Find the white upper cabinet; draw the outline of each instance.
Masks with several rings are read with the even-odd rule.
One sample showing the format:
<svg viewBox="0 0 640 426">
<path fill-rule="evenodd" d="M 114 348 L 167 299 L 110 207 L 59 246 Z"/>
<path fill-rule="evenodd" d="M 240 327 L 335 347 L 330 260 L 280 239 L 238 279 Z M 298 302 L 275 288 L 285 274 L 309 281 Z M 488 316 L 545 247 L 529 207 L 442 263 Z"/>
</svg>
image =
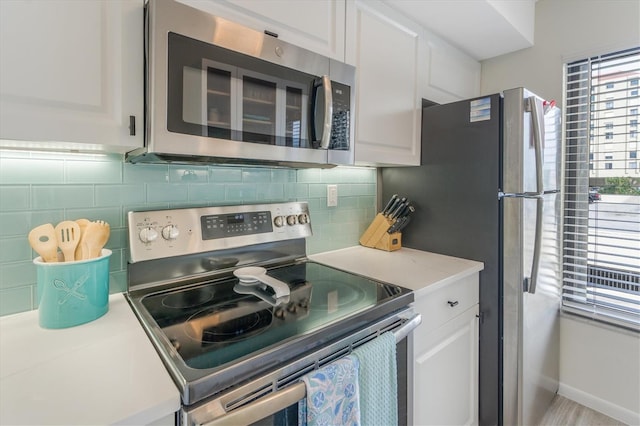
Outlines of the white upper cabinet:
<svg viewBox="0 0 640 426">
<path fill-rule="evenodd" d="M 427 67 L 422 76 L 424 80 L 422 96 L 426 99 L 441 104 L 478 96 L 480 95 L 481 70 L 480 63 L 457 49 L 438 37 L 426 31 L 423 46 L 423 53 L 426 58 Z"/>
<path fill-rule="evenodd" d="M 345 18 L 345 0 L 203 0 L 178 0 L 184 3 L 260 31 L 267 31 L 278 35 L 279 39 L 344 62 Z"/>
<path fill-rule="evenodd" d="M 422 39 L 421 28 L 381 2 L 372 0 L 347 0 L 346 61 L 357 67 L 356 127 L 355 157 L 357 164 L 372 165 L 418 165 L 420 161 L 420 140 L 422 84 L 425 65 L 421 47 Z"/>
<path fill-rule="evenodd" d="M 111 0 L 97 1 L 55 0 L 41 1 L 1 0 L 0 8 L 0 145 L 5 147 L 90 150 L 97 149 L 115 152 L 123 152 L 143 145 L 143 81 L 143 0 Z"/>
</svg>

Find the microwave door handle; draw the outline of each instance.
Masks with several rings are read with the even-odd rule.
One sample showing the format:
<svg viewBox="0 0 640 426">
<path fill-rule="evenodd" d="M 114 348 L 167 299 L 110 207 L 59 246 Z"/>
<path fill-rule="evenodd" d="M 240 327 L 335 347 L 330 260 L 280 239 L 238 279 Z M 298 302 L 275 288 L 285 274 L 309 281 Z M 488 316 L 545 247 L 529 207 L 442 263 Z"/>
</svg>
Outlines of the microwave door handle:
<svg viewBox="0 0 640 426">
<path fill-rule="evenodd" d="M 333 107 L 331 81 L 328 75 L 320 77 L 314 82 L 313 97 L 313 110 L 311 114 L 313 135 L 313 140 L 314 144 L 319 143 L 319 149 L 328 149 L 330 144 L 332 129 Z M 324 108 L 324 121 L 322 124 L 322 133 L 319 139 L 315 133 L 316 131 L 316 124 L 317 110 L 319 109 L 317 91 L 321 88 L 322 87 L 324 95 Z"/>
</svg>

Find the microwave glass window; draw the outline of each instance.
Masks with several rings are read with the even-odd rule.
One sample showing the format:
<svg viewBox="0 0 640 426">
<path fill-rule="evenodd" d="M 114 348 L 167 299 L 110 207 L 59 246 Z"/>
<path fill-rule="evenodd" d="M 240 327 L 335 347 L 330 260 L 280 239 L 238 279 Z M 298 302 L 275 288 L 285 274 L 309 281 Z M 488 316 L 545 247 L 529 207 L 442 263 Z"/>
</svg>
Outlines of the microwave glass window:
<svg viewBox="0 0 640 426">
<path fill-rule="evenodd" d="M 209 66 L 207 69 L 206 109 L 207 115 L 206 120 L 206 124 L 208 131 L 207 135 L 210 137 L 217 137 L 227 139 L 231 137 L 231 72 L 213 67 Z"/>
<path fill-rule="evenodd" d="M 242 99 L 242 125 L 243 141 L 261 143 L 275 145 L 277 133 L 276 130 L 276 102 L 277 84 L 274 82 L 248 76 L 242 76 L 242 84 L 243 92 Z"/>
<path fill-rule="evenodd" d="M 167 116 L 167 129 L 172 132 L 206 137 L 214 139 L 219 139 L 302 148 L 313 148 L 311 127 L 314 122 L 322 122 L 323 100 L 318 97 L 313 103 L 311 94 L 317 77 L 256 58 L 170 32 L 168 36 L 169 50 Z"/>
<path fill-rule="evenodd" d="M 303 98 L 304 98 L 302 89 L 287 87 L 286 90 L 286 112 L 285 116 L 286 146 L 295 147 L 300 147 L 302 138 L 306 138 L 306 134 L 303 134 Z"/>
</svg>

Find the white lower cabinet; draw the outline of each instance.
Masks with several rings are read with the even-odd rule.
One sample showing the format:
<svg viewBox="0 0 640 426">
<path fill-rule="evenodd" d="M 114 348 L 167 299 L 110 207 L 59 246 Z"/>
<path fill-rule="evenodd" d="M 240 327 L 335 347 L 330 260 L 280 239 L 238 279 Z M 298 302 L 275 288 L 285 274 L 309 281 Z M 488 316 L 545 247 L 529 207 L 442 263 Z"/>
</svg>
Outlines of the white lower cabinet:
<svg viewBox="0 0 640 426">
<path fill-rule="evenodd" d="M 478 273 L 445 286 L 435 291 L 416 296 L 414 307 L 423 317 L 423 322 L 414 333 L 414 377 L 413 424 L 418 425 L 474 425 L 478 423 L 478 347 L 479 343 L 478 328 Z"/>
</svg>

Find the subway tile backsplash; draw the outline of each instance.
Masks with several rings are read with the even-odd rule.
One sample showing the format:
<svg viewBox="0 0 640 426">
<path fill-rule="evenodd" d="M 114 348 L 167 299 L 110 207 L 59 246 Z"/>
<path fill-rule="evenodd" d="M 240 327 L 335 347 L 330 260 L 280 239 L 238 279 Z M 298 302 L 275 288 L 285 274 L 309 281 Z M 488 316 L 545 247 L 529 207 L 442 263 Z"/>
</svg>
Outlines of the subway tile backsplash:
<svg viewBox="0 0 640 426">
<path fill-rule="evenodd" d="M 110 292 L 123 292 L 126 288 L 127 247 L 128 243 L 126 216 L 128 210 L 173 208 L 286 201 L 309 201 L 314 236 L 307 240 L 307 252 L 314 253 L 355 245 L 375 214 L 376 202 L 376 171 L 370 168 L 294 169 L 238 167 L 132 164 L 124 163 L 119 155 L 99 155 L 30 153 L 14 151 L 0 151 L 0 271 L 0 316 L 36 308 L 36 270 L 31 260 L 38 255 L 29 246 L 27 235 L 31 229 L 41 224 L 81 218 L 106 220 L 111 226 L 111 235 L 106 247 L 114 251 L 110 261 Z M 338 185 L 339 202 L 337 207 L 326 207 L 326 184 Z"/>
</svg>

